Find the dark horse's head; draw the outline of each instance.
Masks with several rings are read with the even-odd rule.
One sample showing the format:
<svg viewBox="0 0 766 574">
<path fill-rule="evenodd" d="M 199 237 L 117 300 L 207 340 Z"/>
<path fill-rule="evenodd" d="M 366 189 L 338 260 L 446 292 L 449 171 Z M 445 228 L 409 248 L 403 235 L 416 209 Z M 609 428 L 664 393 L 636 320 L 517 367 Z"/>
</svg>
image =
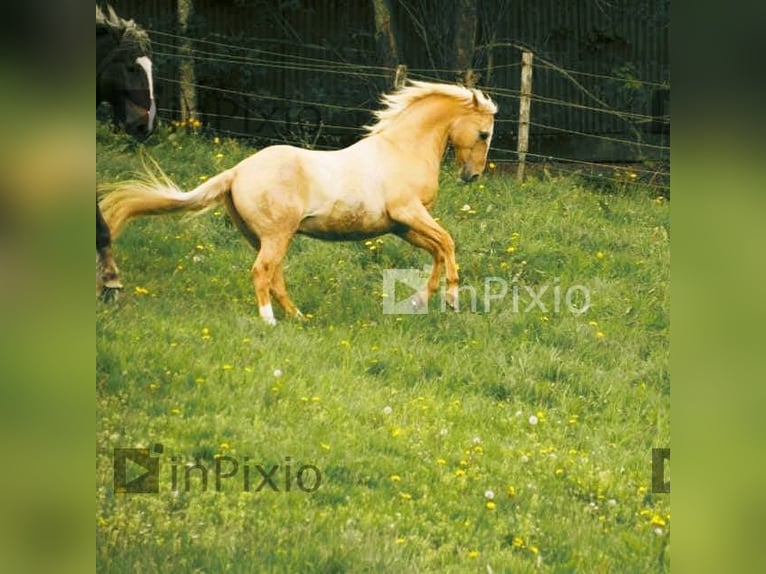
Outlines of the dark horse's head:
<svg viewBox="0 0 766 574">
<path fill-rule="evenodd" d="M 134 21 L 121 19 L 109 5 L 105 13 L 96 5 L 97 73 L 97 105 L 103 102 L 111 104 L 114 124 L 118 126 L 123 126 L 128 134 L 138 138 L 147 137 L 155 128 L 156 105 L 154 97 L 149 37 L 146 32 L 137 26 Z"/>
</svg>

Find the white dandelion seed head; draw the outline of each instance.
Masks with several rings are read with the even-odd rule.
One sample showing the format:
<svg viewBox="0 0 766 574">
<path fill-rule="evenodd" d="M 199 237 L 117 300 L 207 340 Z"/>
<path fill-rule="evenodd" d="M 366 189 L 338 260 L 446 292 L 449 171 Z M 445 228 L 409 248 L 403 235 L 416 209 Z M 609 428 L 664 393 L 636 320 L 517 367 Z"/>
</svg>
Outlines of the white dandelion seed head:
<svg viewBox="0 0 766 574">
<path fill-rule="evenodd" d="M 538 417 L 535 415 L 531 415 L 529 418 L 529 423 L 534 426 L 538 424 Z"/>
<path fill-rule="evenodd" d="M 283 371 L 280 369 L 278 368 L 273 371 L 273 376 L 277 378 L 281 377 L 283 375 Z"/>
<path fill-rule="evenodd" d="M 385 406 L 383 409 L 383 413 L 386 415 L 390 415 L 393 411 L 392 407 L 390 406 Z"/>
<path fill-rule="evenodd" d="M 486 490 L 484 494 L 485 498 L 488 500 L 493 500 L 494 498 L 494 492 L 491 490 Z"/>
</svg>

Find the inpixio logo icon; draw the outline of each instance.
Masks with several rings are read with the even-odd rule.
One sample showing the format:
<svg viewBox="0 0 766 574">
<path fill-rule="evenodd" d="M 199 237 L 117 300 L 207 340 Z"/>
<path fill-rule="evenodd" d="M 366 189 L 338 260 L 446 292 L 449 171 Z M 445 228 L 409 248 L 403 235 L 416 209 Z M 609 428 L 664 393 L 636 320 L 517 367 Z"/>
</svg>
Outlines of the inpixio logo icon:
<svg viewBox="0 0 766 574">
<path fill-rule="evenodd" d="M 419 293 L 424 292 L 430 274 L 427 269 L 421 270 L 414 268 L 407 268 L 403 269 L 383 269 L 383 314 L 428 314 L 428 303 L 419 297 Z"/>
<path fill-rule="evenodd" d="M 157 455 L 163 453 L 163 444 L 156 443 L 152 449 L 146 448 L 114 448 L 114 492 L 119 493 L 159 493 L 159 456 L 152 456 L 152 452 Z"/>
</svg>

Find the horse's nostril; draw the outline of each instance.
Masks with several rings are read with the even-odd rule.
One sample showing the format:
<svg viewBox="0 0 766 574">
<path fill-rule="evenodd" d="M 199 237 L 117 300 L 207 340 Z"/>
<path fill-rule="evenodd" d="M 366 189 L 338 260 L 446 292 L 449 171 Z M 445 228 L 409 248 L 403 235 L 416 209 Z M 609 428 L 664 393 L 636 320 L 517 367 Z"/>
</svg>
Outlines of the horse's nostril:
<svg viewBox="0 0 766 574">
<path fill-rule="evenodd" d="M 479 174 L 477 173 L 475 173 L 470 176 L 470 180 L 471 182 L 475 181 L 479 178 Z"/>
</svg>

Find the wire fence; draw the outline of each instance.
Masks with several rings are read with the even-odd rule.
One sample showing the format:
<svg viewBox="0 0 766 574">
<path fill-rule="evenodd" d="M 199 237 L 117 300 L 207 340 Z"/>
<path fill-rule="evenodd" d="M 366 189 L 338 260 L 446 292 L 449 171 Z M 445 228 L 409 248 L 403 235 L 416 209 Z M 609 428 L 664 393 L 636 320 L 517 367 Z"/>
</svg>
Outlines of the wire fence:
<svg viewBox="0 0 766 574">
<path fill-rule="evenodd" d="M 358 103 L 334 103 L 337 99 L 306 91 L 289 97 L 259 88 L 223 87 L 219 79 L 199 74 L 193 85 L 200 97 L 199 116 L 205 127 L 220 135 L 252 140 L 255 145 L 287 143 L 325 149 L 341 147 L 365 134 L 363 126 L 371 121 L 377 94 L 390 88 L 394 71 L 385 67 L 347 62 L 338 57 L 318 57 L 295 54 L 152 30 L 154 55 L 170 65 L 166 69 L 175 70 L 181 60 L 179 45 L 193 46 L 186 54 L 198 65 L 228 66 L 241 70 L 277 70 L 288 74 L 328 78 L 351 94 L 358 93 L 360 81 L 368 89 L 357 98 Z M 669 114 L 650 114 L 610 106 L 597 91 L 600 83 L 630 82 L 631 86 L 669 92 L 670 84 L 666 83 L 565 69 L 546 59 L 536 57 L 534 75 L 553 74 L 568 81 L 573 98 L 550 97 L 532 89 L 531 140 L 549 138 L 587 142 L 595 146 L 621 146 L 633 150 L 632 155 L 642 161 L 626 164 L 584 160 L 575 153 L 542 153 L 533 146 L 527 154 L 528 161 L 546 171 L 585 173 L 591 179 L 621 186 L 648 184 L 669 195 Z M 514 144 L 520 90 L 513 87 L 479 85 L 499 103 L 501 111 L 496 120 L 496 137 L 490 153 L 492 161 L 500 165 L 513 163 L 518 159 Z M 617 127 L 612 133 L 574 128 L 566 122 L 550 121 L 557 116 L 552 110 L 603 115 L 613 119 Z M 457 75 L 457 70 L 415 69 L 407 70 L 408 78 L 429 81 L 440 81 Z M 160 117 L 167 121 L 179 120 L 180 107 L 174 103 L 159 107 Z M 156 77 L 171 92 L 179 93 L 181 81 L 169 73 Z M 496 43 L 493 48 L 517 50 L 520 59 L 521 45 Z M 518 68 L 520 62 L 493 66 L 492 70 Z M 661 136 L 657 137 L 645 127 L 658 125 Z M 587 88 L 580 79 L 588 79 Z"/>
</svg>

